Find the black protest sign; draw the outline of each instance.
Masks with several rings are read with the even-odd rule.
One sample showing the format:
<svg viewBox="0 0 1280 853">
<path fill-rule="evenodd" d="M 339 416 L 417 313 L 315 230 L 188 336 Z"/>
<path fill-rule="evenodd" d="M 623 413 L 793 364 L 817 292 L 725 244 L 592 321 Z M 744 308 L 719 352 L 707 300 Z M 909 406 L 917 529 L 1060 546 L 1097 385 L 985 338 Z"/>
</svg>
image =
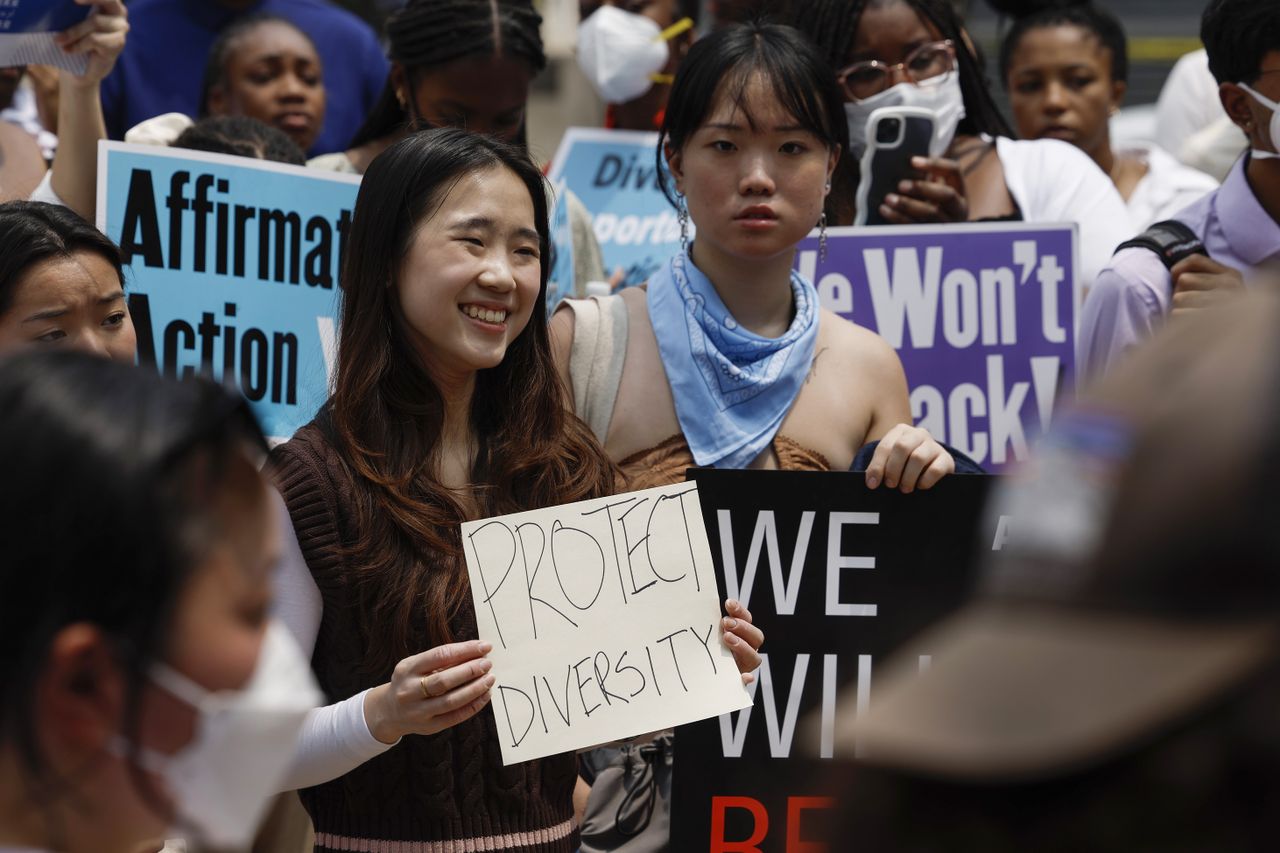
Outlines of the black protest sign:
<svg viewBox="0 0 1280 853">
<path fill-rule="evenodd" d="M 961 603 L 972 587 L 977 553 L 1000 545 L 1004 524 L 984 516 L 983 503 L 993 476 L 949 476 L 931 490 L 906 495 L 887 489 L 867 490 L 862 474 L 705 470 L 690 472 L 698 487 L 721 595 L 742 600 L 767 636 L 751 709 L 677 728 L 673 786 L 672 849 L 737 853 L 810 850 L 803 842 L 816 836 L 817 809 L 838 808 L 823 789 L 830 759 L 850 759 L 833 747 L 835 720 L 873 702 L 875 667 L 902 643 Z M 822 723 L 811 733 L 799 723 L 813 712 Z"/>
</svg>

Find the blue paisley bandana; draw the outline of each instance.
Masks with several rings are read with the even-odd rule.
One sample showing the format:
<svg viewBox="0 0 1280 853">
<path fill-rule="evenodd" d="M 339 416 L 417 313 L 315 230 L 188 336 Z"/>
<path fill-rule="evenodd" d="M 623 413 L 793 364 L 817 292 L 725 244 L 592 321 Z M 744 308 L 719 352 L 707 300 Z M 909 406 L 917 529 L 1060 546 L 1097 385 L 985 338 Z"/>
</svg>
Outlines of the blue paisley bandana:
<svg viewBox="0 0 1280 853">
<path fill-rule="evenodd" d="M 694 265 L 686 253 L 678 253 L 649 278 L 647 305 L 682 431 L 697 465 L 743 469 L 770 445 L 810 370 L 818 331 L 818 297 L 813 284 L 794 271 L 790 274 L 796 314 L 788 330 L 779 338 L 765 338 L 740 327 L 724 305 L 709 279 Z"/>
</svg>

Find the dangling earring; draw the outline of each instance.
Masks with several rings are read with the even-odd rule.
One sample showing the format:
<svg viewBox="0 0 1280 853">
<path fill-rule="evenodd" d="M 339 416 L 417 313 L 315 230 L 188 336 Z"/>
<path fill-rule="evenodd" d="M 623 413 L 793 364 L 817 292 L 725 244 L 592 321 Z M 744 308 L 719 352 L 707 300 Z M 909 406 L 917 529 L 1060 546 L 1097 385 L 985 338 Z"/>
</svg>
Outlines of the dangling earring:
<svg viewBox="0 0 1280 853">
<path fill-rule="evenodd" d="M 827 258 L 827 216 L 824 209 L 818 224 L 819 230 L 819 262 L 824 263 Z"/>
<path fill-rule="evenodd" d="M 677 213 L 680 230 L 680 239 L 682 251 L 687 255 L 689 246 L 688 233 L 688 226 L 689 218 L 687 204 L 684 195 L 677 195 L 678 209 Z"/>
</svg>

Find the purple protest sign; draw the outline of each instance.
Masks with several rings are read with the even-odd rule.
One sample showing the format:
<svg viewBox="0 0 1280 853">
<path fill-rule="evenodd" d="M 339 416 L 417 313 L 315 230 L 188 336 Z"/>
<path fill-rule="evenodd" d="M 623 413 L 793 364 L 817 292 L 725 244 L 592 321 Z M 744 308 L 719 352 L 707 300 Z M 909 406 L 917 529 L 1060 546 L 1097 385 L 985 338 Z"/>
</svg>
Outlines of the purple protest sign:
<svg viewBox="0 0 1280 853">
<path fill-rule="evenodd" d="M 801 243 L 796 267 L 816 284 L 824 307 L 880 334 L 898 351 L 909 382 L 912 413 L 916 423 L 994 472 L 1026 457 L 1029 440 L 1049 426 L 1056 398 L 1074 389 L 1074 322 L 1081 295 L 1076 274 L 1075 225 L 1029 225 L 1017 223 L 974 223 L 942 226 L 891 226 L 829 229 L 827 259 L 820 263 L 816 235 Z"/>
</svg>

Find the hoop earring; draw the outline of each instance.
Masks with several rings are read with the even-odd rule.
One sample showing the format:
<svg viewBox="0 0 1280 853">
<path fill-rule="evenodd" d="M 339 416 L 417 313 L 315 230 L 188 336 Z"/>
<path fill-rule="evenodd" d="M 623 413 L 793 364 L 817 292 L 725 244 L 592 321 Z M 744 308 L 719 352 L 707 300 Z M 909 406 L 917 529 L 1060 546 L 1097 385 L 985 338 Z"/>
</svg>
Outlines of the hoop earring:
<svg viewBox="0 0 1280 853">
<path fill-rule="evenodd" d="M 827 216 L 824 209 L 818 224 L 819 230 L 819 262 L 824 263 L 827 258 Z"/>
<path fill-rule="evenodd" d="M 684 195 L 677 195 L 678 207 L 677 214 L 680 230 L 680 239 L 682 251 L 687 255 L 689 246 L 688 233 L 688 229 L 689 215 L 686 201 Z"/>
</svg>

